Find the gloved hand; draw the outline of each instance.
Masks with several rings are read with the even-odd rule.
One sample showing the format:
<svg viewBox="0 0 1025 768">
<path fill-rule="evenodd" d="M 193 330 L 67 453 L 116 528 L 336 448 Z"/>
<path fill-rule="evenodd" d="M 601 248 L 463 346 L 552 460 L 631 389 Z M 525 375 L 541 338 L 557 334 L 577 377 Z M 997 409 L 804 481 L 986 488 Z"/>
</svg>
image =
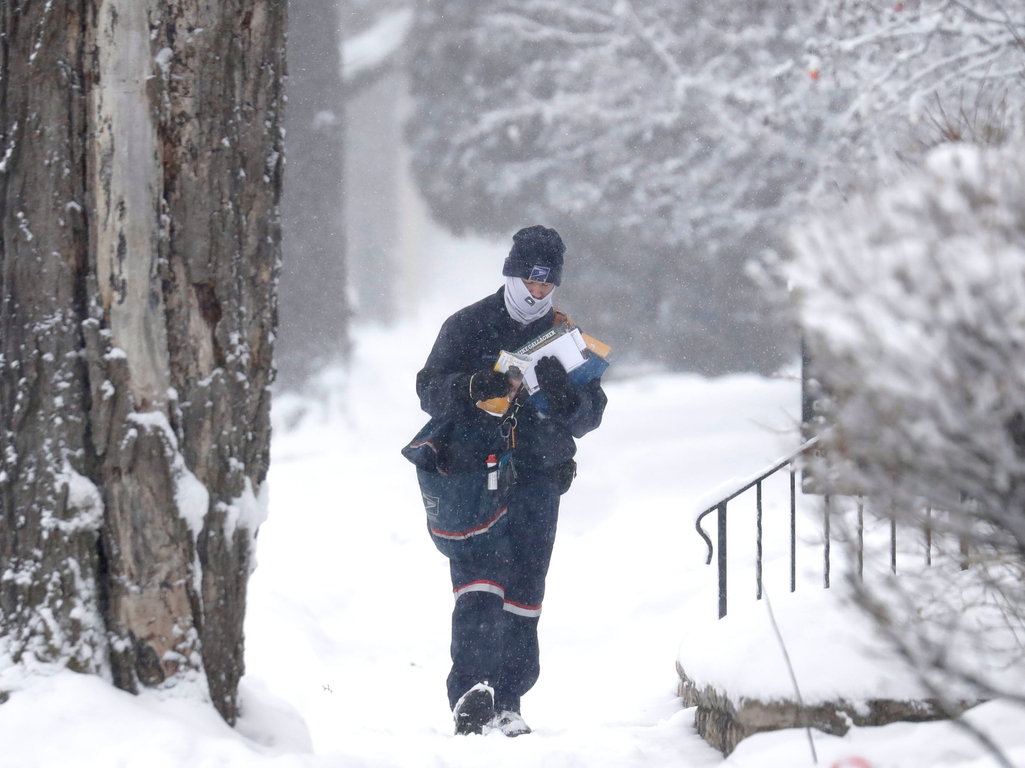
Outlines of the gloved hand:
<svg viewBox="0 0 1025 768">
<path fill-rule="evenodd" d="M 570 381 L 567 373 L 561 362 L 556 357 L 546 357 L 536 361 L 535 370 L 539 386 L 544 391 L 550 407 L 555 413 L 568 414 L 575 410 L 580 403 L 580 395 Z"/>
<path fill-rule="evenodd" d="M 472 374 L 469 385 L 469 395 L 474 402 L 487 400 L 508 395 L 512 386 L 506 374 L 495 370 L 490 366 Z"/>
</svg>

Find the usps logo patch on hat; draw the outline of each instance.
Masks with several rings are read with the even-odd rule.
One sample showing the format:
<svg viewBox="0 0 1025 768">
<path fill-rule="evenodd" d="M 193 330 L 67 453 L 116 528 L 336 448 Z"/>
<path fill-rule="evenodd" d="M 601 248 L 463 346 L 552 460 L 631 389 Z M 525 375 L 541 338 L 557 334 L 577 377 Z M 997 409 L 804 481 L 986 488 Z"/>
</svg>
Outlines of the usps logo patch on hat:
<svg viewBox="0 0 1025 768">
<path fill-rule="evenodd" d="M 549 275 L 551 270 L 550 268 L 538 265 L 534 265 L 530 274 L 529 280 L 539 282 L 548 282 Z"/>
</svg>

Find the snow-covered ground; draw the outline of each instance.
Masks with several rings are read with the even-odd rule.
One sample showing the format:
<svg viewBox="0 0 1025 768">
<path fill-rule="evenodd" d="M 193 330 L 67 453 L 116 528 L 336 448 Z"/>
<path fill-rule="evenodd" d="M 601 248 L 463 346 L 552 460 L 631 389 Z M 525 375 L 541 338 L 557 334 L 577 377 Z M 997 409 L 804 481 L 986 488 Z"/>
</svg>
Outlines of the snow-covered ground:
<svg viewBox="0 0 1025 768">
<path fill-rule="evenodd" d="M 497 735 L 455 738 L 445 696 L 451 594 L 446 561 L 434 549 L 426 533 L 414 472 L 398 451 L 424 422 L 412 382 L 445 315 L 499 285 L 500 252 L 455 251 L 447 271 L 435 275 L 420 315 L 396 329 L 359 328 L 351 371 L 323 374 L 318 398 L 281 397 L 275 404 L 269 518 L 259 531 L 258 567 L 251 580 L 247 626 L 247 673 L 242 690 L 244 716 L 237 730 L 229 729 L 206 704 L 154 694 L 130 697 L 98 679 L 64 672 L 25 681 L 0 708 L 0 766 L 401 766 L 687 767 L 724 764 L 722 757 L 695 735 L 692 710 L 681 709 L 674 666 L 680 639 L 715 617 L 715 575 L 693 526 L 693 508 L 711 487 L 750 474 L 795 447 L 800 384 L 791 377 L 730 376 L 715 380 L 667 374 L 607 382 L 609 404 L 602 428 L 580 441 L 580 475 L 564 501 L 541 625 L 542 677 L 522 706 L 534 734 L 513 740 Z M 820 764 L 833 766 L 988 768 L 996 764 L 976 743 L 947 722 L 852 730 L 844 739 L 815 734 Z M 724 765 L 777 767 L 812 765 L 804 731 L 788 731 L 752 736 Z M 766 487 L 766 579 L 774 600 L 786 592 L 785 490 Z M 731 606 L 754 602 L 750 565 L 753 535 L 748 507 L 740 503 L 730 522 Z M 1025 767 L 1025 711 L 997 701 L 971 714 Z M 810 506 L 798 524 L 803 553 L 815 551 L 817 524 Z M 802 555 L 802 589 L 815 589 L 822 561 Z"/>
</svg>

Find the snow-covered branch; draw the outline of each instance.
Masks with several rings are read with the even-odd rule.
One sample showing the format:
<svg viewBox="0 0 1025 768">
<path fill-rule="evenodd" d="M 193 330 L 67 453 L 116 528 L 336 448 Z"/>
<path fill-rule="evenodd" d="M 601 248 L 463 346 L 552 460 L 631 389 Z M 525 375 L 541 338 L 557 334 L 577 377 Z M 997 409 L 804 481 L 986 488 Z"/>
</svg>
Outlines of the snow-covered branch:
<svg viewBox="0 0 1025 768">
<path fill-rule="evenodd" d="M 1007 100 L 1012 108 L 1019 109 L 1024 105 L 1022 84 L 1025 77 L 1025 11 L 1020 7 L 1009 9 L 999 0 L 924 0 L 920 3 L 899 3 L 885 6 L 865 1 L 840 5 L 824 2 L 809 42 L 809 54 L 822 62 L 824 76 L 857 93 L 858 114 L 884 124 L 890 115 L 919 119 L 920 104 L 937 99 L 949 107 L 976 100 L 979 88 L 988 88 L 994 101 Z"/>
</svg>

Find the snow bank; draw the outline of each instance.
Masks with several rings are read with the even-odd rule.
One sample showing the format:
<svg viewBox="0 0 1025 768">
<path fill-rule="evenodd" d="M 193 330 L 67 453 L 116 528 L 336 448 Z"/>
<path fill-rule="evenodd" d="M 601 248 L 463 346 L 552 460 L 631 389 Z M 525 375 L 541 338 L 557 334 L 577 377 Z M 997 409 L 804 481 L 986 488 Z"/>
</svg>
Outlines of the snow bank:
<svg viewBox="0 0 1025 768">
<path fill-rule="evenodd" d="M 804 589 L 793 593 L 774 591 L 770 597 L 775 617 L 787 649 L 804 702 L 811 705 L 840 700 L 854 702 L 872 699 L 912 700 L 928 697 L 913 673 L 893 649 L 875 633 L 863 614 L 851 603 L 840 586 L 832 589 Z M 709 686 L 737 701 L 744 698 L 766 701 L 797 699 L 782 651 L 771 625 L 766 600 L 739 603 L 721 620 L 691 624 L 679 646 L 679 664 L 699 689 Z"/>
<path fill-rule="evenodd" d="M 138 697 L 116 689 L 100 677 L 62 670 L 25 679 L 23 687 L 10 693 L 9 699 L 0 706 L 0 766 L 16 768 L 78 768 L 202 766 L 220 766 L 228 768 L 281 764 L 279 754 L 309 751 L 309 738 L 301 724 L 301 716 L 261 686 L 245 679 L 241 687 L 243 716 L 239 729 L 232 729 L 221 719 L 211 705 L 185 698 L 169 699 L 149 690 Z"/>
</svg>

